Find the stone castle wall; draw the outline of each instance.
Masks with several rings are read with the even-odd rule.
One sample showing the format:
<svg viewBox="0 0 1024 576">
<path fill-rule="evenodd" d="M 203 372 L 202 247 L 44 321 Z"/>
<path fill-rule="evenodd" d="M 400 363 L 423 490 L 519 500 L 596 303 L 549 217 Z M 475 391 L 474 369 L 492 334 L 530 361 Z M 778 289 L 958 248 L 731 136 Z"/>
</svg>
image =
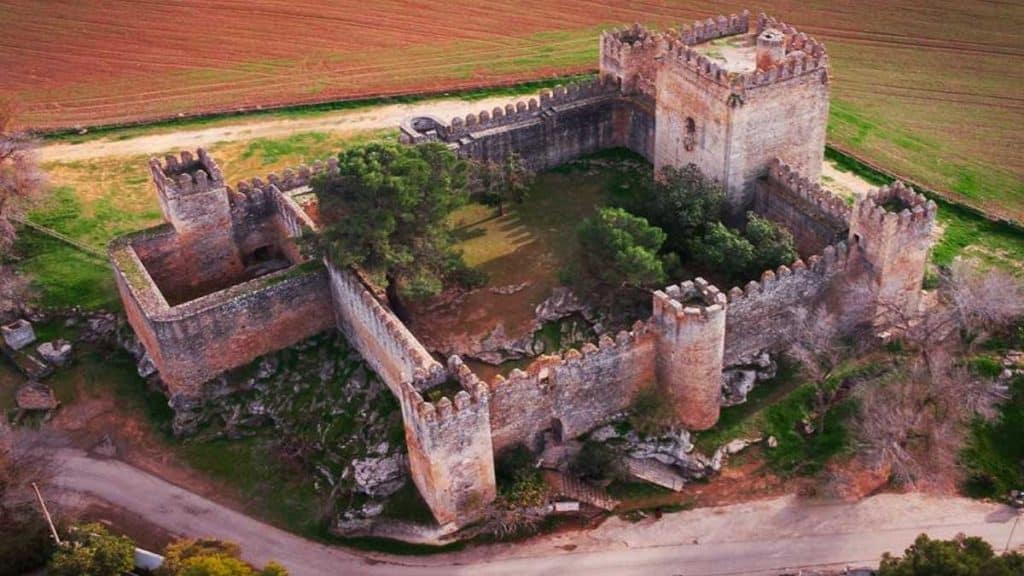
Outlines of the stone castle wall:
<svg viewBox="0 0 1024 576">
<path fill-rule="evenodd" d="M 401 387 L 403 383 L 415 383 L 416 388 L 420 389 L 443 382 L 447 377 L 444 367 L 436 361 L 408 329 L 389 309 L 385 308 L 352 271 L 340 269 L 328 263 L 331 290 L 337 326 L 397 397 L 401 397 Z"/>
<path fill-rule="evenodd" d="M 847 269 L 848 252 L 845 242 L 824 248 L 822 255 L 811 256 L 806 263 L 802 260 L 763 273 L 760 282 L 752 281 L 742 288 L 734 287 L 728 293 L 728 313 L 726 317 L 725 348 L 724 364 L 728 366 L 737 364 L 764 351 L 779 352 L 788 348 L 806 329 L 808 321 L 829 323 L 816 327 L 823 332 L 840 328 L 840 319 L 814 314 L 823 306 L 838 312 L 841 302 L 838 296 L 834 302 L 829 300 L 829 290 L 835 286 L 831 282 L 842 275 Z"/>
<path fill-rule="evenodd" d="M 110 255 L 115 264 L 115 277 L 128 319 L 156 366 L 171 395 L 197 397 L 203 384 L 224 371 L 243 365 L 264 354 L 294 344 L 333 326 L 331 304 L 326 271 L 316 263 L 279 271 L 173 307 L 169 306 L 132 246 L 132 240 L 140 244 L 174 234 L 167 227 L 154 233 L 148 231 L 121 239 L 111 246 Z"/>
<path fill-rule="evenodd" d="M 756 213 L 785 226 L 792 234 L 799 253 L 803 255 L 820 254 L 825 247 L 846 238 L 852 209 L 840 198 L 804 177 L 781 160 L 775 158 L 770 164 L 768 176 L 757 181 L 754 208 Z"/>
<path fill-rule="evenodd" d="M 615 337 L 603 336 L 597 344 L 586 344 L 579 350 L 570 350 L 556 356 L 541 356 L 524 370 L 514 369 L 507 378 L 497 377 L 490 387 L 491 395 L 490 433 L 496 453 L 519 442 L 536 449 L 543 431 L 559 428 L 565 438 L 574 437 L 596 426 L 613 414 L 625 409 L 639 389 L 654 382 L 654 336 L 647 323 L 637 323 L 632 330 L 619 332 Z"/>
</svg>

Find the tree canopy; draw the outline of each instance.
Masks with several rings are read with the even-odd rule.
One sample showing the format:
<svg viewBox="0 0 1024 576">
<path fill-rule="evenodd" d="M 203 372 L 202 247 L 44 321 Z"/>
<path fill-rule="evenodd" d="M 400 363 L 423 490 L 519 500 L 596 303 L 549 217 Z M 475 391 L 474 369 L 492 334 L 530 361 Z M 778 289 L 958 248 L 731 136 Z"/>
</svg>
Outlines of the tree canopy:
<svg viewBox="0 0 1024 576">
<path fill-rule="evenodd" d="M 581 261 L 589 277 L 606 287 L 617 288 L 626 286 L 647 287 L 659 285 L 665 282 L 665 271 L 659 252 L 666 238 L 665 232 L 649 224 L 646 219 L 634 215 L 621 208 L 602 208 L 595 217 L 584 220 L 578 231 L 581 248 Z"/>
<path fill-rule="evenodd" d="M 332 261 L 340 266 L 358 266 L 388 285 L 389 293 L 396 291 L 411 297 L 424 297 L 438 294 L 447 282 L 460 279 L 467 269 L 456 249 L 448 217 L 451 212 L 466 202 L 468 165 L 442 144 L 430 143 L 414 146 L 404 146 L 393 143 L 372 143 L 347 149 L 338 156 L 340 173 L 318 177 L 312 185 L 318 197 L 324 226 L 320 243 Z"/>
<path fill-rule="evenodd" d="M 470 187 L 475 197 L 479 197 L 481 201 L 487 204 L 497 206 L 499 215 L 504 215 L 504 206 L 509 203 L 523 203 L 535 179 L 535 175 L 524 163 L 519 155 L 511 152 L 501 163 L 485 162 L 473 162 L 470 174 Z"/>
<path fill-rule="evenodd" d="M 53 576 L 121 576 L 134 568 L 134 543 L 126 537 L 110 534 L 102 524 L 89 523 L 73 527 L 65 540 L 51 558 L 47 573 Z"/>
<path fill-rule="evenodd" d="M 263 570 L 257 570 L 240 559 L 241 551 L 237 544 L 209 539 L 184 539 L 170 544 L 164 552 L 165 559 L 163 565 L 157 570 L 157 576 L 287 576 L 287 570 L 272 561 Z"/>
<path fill-rule="evenodd" d="M 888 553 L 884 554 L 877 576 L 1016 576 L 1024 573 L 1024 556 L 1017 553 L 997 556 L 990 545 L 981 538 L 960 536 L 950 540 L 932 540 L 925 534 L 921 534 L 905 552 L 902 557 L 894 557 Z"/>
</svg>

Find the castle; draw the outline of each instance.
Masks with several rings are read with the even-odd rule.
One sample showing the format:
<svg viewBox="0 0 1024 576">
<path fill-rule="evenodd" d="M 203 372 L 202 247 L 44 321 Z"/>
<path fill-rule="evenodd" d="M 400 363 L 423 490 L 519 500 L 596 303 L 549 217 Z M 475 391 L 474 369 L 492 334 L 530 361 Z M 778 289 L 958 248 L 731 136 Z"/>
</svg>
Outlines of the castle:
<svg viewBox="0 0 1024 576">
<path fill-rule="evenodd" d="M 573 438 L 626 409 L 640 388 L 657 384 L 685 427 L 705 430 L 718 420 L 723 370 L 764 352 L 781 352 L 804 336 L 808 327 L 838 335 L 867 324 L 882 328 L 891 314 L 916 311 L 937 207 L 898 182 L 858 199 L 852 207 L 819 186 L 828 109 L 829 74 L 825 47 L 785 24 L 762 15 L 753 21 L 746 12 L 656 34 L 640 26 L 603 33 L 600 42 L 600 81 L 542 92 L 538 98 L 447 121 L 425 115 L 402 122 L 400 140 L 409 144 L 438 140 L 465 157 L 494 161 L 516 151 L 533 169 L 548 168 L 605 148 L 626 147 L 642 155 L 657 168 L 695 164 L 725 187 L 729 204 L 737 214 L 751 209 L 791 229 L 804 259 L 764 272 L 759 280 L 724 292 L 699 278 L 654 292 L 651 317 L 615 335 L 557 355 L 541 356 L 526 368 L 485 383 L 456 356 L 439 363 L 356 272 L 309 257 L 298 239 L 318 229 L 310 179 L 317 173 L 339 169 L 330 161 L 227 187 L 215 161 L 201 150 L 149 162 L 166 223 L 113 241 L 109 250 L 127 317 L 161 375 L 176 413 L 187 413 L 203 401 L 203 385 L 218 374 L 332 327 L 340 329 L 400 401 L 412 477 L 440 525 L 461 526 L 473 521 L 496 495 L 494 455 L 517 442 L 535 446 L 546 431 Z M 436 402 L 424 401 L 424 390 L 455 379 L 462 391 Z"/>
</svg>

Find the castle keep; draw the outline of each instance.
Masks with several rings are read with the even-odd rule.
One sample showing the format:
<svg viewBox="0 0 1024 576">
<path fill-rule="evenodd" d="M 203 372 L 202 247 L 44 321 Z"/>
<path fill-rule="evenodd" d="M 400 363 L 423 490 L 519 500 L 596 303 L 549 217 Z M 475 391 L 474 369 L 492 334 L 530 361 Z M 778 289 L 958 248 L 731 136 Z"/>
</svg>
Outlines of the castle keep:
<svg viewBox="0 0 1024 576">
<path fill-rule="evenodd" d="M 534 169 L 545 169 L 605 148 L 626 147 L 648 159 L 657 168 L 695 164 L 725 187 L 729 204 L 738 215 L 751 209 L 791 229 L 803 259 L 763 273 L 759 280 L 723 291 L 698 278 L 654 292 L 650 317 L 619 333 L 557 355 L 541 356 L 525 368 L 485 383 L 458 357 L 437 361 L 357 272 L 307 257 L 298 239 L 317 230 L 309 181 L 318 172 L 338 170 L 335 163 L 318 164 L 227 187 L 214 160 L 201 150 L 150 162 L 166 224 L 115 240 L 109 250 L 129 320 L 167 386 L 172 405 L 183 414 L 202 400 L 203 384 L 222 372 L 331 327 L 340 329 L 400 401 L 412 477 L 439 524 L 457 526 L 473 521 L 495 496 L 494 455 L 517 442 L 536 446 L 547 430 L 572 438 L 593 428 L 627 407 L 641 387 L 657 385 L 683 425 L 704 430 L 718 421 L 723 368 L 745 363 L 760 353 L 784 351 L 810 327 L 839 334 L 863 325 L 882 327 L 892 314 L 916 310 L 936 206 L 900 184 L 880 189 L 849 206 L 819 185 L 828 108 L 828 65 L 824 47 L 787 25 L 762 15 L 753 21 L 746 12 L 660 33 L 638 26 L 601 35 L 600 81 L 542 92 L 538 98 L 447 121 L 426 115 L 401 123 L 402 143 L 440 141 L 465 157 L 496 162 L 515 151 Z M 436 402 L 426 402 L 422 392 L 451 379 L 462 391 Z"/>
</svg>

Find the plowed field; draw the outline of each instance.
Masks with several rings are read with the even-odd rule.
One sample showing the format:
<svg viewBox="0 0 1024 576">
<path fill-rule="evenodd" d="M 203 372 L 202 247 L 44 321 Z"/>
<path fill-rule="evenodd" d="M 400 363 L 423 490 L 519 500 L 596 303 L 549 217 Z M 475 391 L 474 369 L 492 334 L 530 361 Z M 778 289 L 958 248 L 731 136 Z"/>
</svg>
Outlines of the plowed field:
<svg viewBox="0 0 1024 576">
<path fill-rule="evenodd" d="M 661 27 L 742 8 L 741 4 L 643 0 L 610 3 L 581 0 L 528 0 L 487 3 L 476 0 L 363 1 L 341 0 L 325 6 L 311 0 L 64 1 L 0 1 L 0 92 L 13 93 L 22 103 L 24 124 L 39 128 L 85 126 L 253 107 L 469 87 L 590 69 L 596 65 L 597 35 L 602 28 L 637 21 Z M 830 141 L 973 204 L 1017 218 L 1024 216 L 1024 50 L 1024 7 L 1018 2 L 994 2 L 861 0 L 857 2 L 769 0 L 763 8 L 828 43 L 835 77 Z"/>
</svg>

